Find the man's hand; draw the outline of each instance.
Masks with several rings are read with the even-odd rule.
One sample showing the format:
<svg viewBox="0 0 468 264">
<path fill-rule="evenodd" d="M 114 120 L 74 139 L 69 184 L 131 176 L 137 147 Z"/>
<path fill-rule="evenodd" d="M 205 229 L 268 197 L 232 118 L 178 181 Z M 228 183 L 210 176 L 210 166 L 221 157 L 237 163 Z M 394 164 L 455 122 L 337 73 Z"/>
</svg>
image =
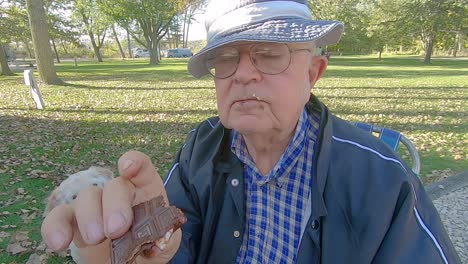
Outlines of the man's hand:
<svg viewBox="0 0 468 264">
<path fill-rule="evenodd" d="M 149 200 L 162 194 L 168 204 L 167 196 L 161 178 L 148 157 L 141 152 L 130 151 L 121 156 L 118 162 L 119 176 L 105 185 L 103 189 L 93 186 L 80 192 L 72 205 L 59 205 L 50 212 L 42 223 L 41 231 L 43 239 L 50 249 L 57 251 L 67 249 L 72 240 L 80 250 L 80 256 L 84 263 L 110 263 L 110 240 L 120 237 L 130 228 L 133 218 L 132 206 Z M 177 230 L 173 235 L 164 251 L 160 252 L 156 247 L 146 255 L 138 258 L 136 263 L 166 263 L 173 257 L 179 246 L 181 238 L 181 231 Z"/>
</svg>

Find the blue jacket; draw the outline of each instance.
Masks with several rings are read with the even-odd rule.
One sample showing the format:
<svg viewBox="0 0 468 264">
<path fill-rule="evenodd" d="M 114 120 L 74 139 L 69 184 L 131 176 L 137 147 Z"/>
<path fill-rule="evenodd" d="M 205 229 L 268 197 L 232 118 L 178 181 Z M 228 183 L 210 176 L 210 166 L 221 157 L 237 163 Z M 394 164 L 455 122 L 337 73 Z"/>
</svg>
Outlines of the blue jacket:
<svg viewBox="0 0 468 264">
<path fill-rule="evenodd" d="M 394 152 L 378 139 L 361 131 L 348 123 L 330 114 L 324 105 L 313 96 L 306 107 L 318 107 L 322 113 L 317 152 L 314 156 L 311 214 L 298 251 L 297 263 L 445 263 L 461 263 L 437 212 L 419 180 Z M 218 118 L 211 118 L 199 125 L 188 137 L 166 179 L 166 188 L 170 202 L 183 210 L 189 220 L 182 226 L 183 236 L 181 246 L 171 263 L 234 263 L 242 243 L 243 233 L 245 229 L 245 211 L 243 165 L 230 150 L 231 131 L 223 127 Z"/>
</svg>

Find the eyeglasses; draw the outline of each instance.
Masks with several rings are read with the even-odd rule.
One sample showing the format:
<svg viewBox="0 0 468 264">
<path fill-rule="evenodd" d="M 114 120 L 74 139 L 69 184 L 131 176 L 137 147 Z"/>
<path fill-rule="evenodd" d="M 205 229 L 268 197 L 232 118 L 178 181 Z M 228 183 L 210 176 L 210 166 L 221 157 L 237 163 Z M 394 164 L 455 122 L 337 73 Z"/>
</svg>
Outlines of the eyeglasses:
<svg viewBox="0 0 468 264">
<path fill-rule="evenodd" d="M 312 52 L 310 48 L 292 49 L 287 44 L 281 43 L 262 43 L 253 45 L 250 48 L 250 60 L 257 70 L 265 74 L 274 75 L 284 72 L 289 66 L 291 62 L 291 54 L 298 51 L 307 51 Z M 240 60 L 240 52 L 238 48 L 233 46 L 225 46 L 213 50 L 208 53 L 205 62 L 206 67 L 212 76 L 219 79 L 224 79 L 232 76 L 237 70 Z"/>
</svg>

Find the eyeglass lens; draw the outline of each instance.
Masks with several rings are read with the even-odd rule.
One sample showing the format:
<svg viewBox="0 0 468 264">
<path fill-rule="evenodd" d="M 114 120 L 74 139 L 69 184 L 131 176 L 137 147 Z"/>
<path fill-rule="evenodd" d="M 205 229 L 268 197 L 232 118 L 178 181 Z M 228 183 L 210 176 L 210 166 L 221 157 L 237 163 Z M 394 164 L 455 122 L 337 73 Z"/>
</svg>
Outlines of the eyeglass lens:
<svg viewBox="0 0 468 264">
<path fill-rule="evenodd" d="M 267 43 L 263 44 L 259 44 L 251 46 L 250 51 L 250 59 L 252 63 L 256 68 L 256 69 L 265 74 L 278 74 L 284 71 L 289 67 L 291 56 L 289 48 L 286 44 L 276 43 Z M 240 52 L 237 47 L 228 46 L 216 49 L 208 53 L 205 64 L 211 75 L 217 78 L 227 78 L 233 75 L 236 71 L 240 61 Z"/>
</svg>

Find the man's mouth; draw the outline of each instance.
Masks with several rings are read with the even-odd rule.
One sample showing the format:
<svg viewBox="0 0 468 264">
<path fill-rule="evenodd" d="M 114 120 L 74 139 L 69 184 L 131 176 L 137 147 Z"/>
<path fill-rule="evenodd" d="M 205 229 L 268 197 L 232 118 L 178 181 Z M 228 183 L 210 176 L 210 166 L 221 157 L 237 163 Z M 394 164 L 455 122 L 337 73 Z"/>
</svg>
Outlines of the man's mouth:
<svg viewBox="0 0 468 264">
<path fill-rule="evenodd" d="M 254 101 L 261 101 L 260 97 L 259 97 L 254 94 L 252 96 L 244 98 L 238 99 L 233 102 L 233 104 L 240 103 L 244 103 Z"/>
</svg>

